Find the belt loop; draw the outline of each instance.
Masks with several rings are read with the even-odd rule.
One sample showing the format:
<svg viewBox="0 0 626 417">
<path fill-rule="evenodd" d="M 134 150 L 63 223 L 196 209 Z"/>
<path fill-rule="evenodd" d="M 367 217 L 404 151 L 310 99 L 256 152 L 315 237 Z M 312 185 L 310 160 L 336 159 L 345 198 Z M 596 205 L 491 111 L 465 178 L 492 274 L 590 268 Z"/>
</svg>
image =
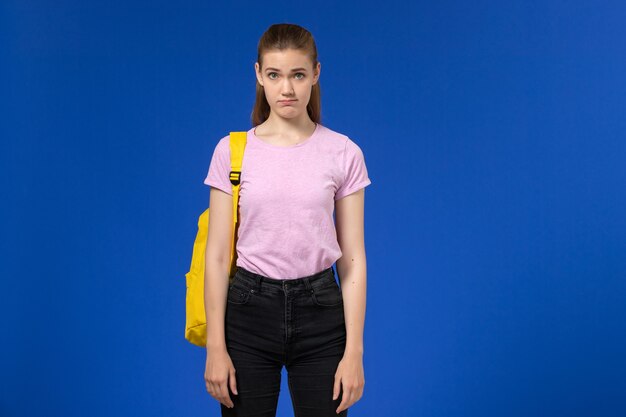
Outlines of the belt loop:
<svg viewBox="0 0 626 417">
<path fill-rule="evenodd" d="M 305 286 L 305 287 L 308 291 L 312 291 L 312 286 L 309 281 L 309 277 L 305 277 L 304 279 L 303 277 L 303 282 Z"/>
</svg>

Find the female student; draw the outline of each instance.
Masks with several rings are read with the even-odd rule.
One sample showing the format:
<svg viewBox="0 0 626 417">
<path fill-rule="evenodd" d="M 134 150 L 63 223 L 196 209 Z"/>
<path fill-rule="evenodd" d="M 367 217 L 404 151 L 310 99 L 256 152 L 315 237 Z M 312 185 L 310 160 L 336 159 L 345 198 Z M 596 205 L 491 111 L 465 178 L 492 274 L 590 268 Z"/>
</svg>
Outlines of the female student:
<svg viewBox="0 0 626 417">
<path fill-rule="evenodd" d="M 363 333 L 366 297 L 366 263 L 364 239 L 364 187 L 370 184 L 363 153 L 354 141 L 320 123 L 320 69 L 315 42 L 309 31 L 294 24 L 274 24 L 262 36 L 258 45 L 256 98 L 242 164 L 239 207 L 240 213 L 236 247 L 236 272 L 230 285 L 228 279 L 232 230 L 232 186 L 229 179 L 230 165 L 229 135 L 221 138 L 214 149 L 205 183 L 210 186 L 211 218 L 208 231 L 205 277 L 207 328 L 207 353 L 205 377 L 207 391 L 221 403 L 221 416 L 275 416 L 280 388 L 282 366 L 287 368 L 289 389 L 296 417 L 347 416 L 347 409 L 361 398 L 364 386 L 363 353 Z M 335 262 L 341 286 L 337 283 L 332 266 Z"/>
</svg>

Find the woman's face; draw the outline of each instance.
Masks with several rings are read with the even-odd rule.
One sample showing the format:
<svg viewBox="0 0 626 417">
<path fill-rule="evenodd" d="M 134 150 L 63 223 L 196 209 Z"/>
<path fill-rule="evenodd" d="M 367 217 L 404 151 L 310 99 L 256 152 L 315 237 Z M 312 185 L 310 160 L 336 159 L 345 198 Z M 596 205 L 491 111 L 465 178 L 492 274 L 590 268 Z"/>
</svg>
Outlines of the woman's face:
<svg viewBox="0 0 626 417">
<path fill-rule="evenodd" d="M 258 61 L 255 65 L 257 80 L 264 88 L 266 98 L 272 111 L 281 117 L 290 119 L 297 118 L 306 113 L 306 108 L 310 98 L 312 87 L 318 81 L 321 66 L 319 62 L 315 71 L 310 60 L 304 51 L 289 49 L 286 50 L 266 52 L 263 57 L 264 68 L 261 73 Z"/>
</svg>

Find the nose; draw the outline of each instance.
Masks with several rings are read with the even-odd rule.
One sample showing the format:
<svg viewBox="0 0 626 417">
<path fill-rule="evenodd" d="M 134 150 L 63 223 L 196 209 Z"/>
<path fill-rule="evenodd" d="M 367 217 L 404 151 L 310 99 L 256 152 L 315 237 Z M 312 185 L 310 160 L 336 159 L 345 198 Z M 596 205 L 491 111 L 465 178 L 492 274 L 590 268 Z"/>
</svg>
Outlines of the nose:
<svg viewBox="0 0 626 417">
<path fill-rule="evenodd" d="M 284 96 L 292 96 L 293 94 L 293 89 L 290 81 L 288 79 L 283 82 L 281 91 Z"/>
</svg>

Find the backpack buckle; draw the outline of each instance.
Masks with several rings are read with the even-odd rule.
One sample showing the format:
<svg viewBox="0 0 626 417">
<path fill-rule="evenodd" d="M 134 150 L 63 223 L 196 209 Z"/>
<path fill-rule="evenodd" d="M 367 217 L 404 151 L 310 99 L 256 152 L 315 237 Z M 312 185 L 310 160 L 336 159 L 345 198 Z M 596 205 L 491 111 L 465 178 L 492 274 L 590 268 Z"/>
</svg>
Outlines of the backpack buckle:
<svg viewBox="0 0 626 417">
<path fill-rule="evenodd" d="M 233 185 L 239 185 L 240 183 L 240 181 L 241 171 L 230 171 L 230 180 Z"/>
</svg>

